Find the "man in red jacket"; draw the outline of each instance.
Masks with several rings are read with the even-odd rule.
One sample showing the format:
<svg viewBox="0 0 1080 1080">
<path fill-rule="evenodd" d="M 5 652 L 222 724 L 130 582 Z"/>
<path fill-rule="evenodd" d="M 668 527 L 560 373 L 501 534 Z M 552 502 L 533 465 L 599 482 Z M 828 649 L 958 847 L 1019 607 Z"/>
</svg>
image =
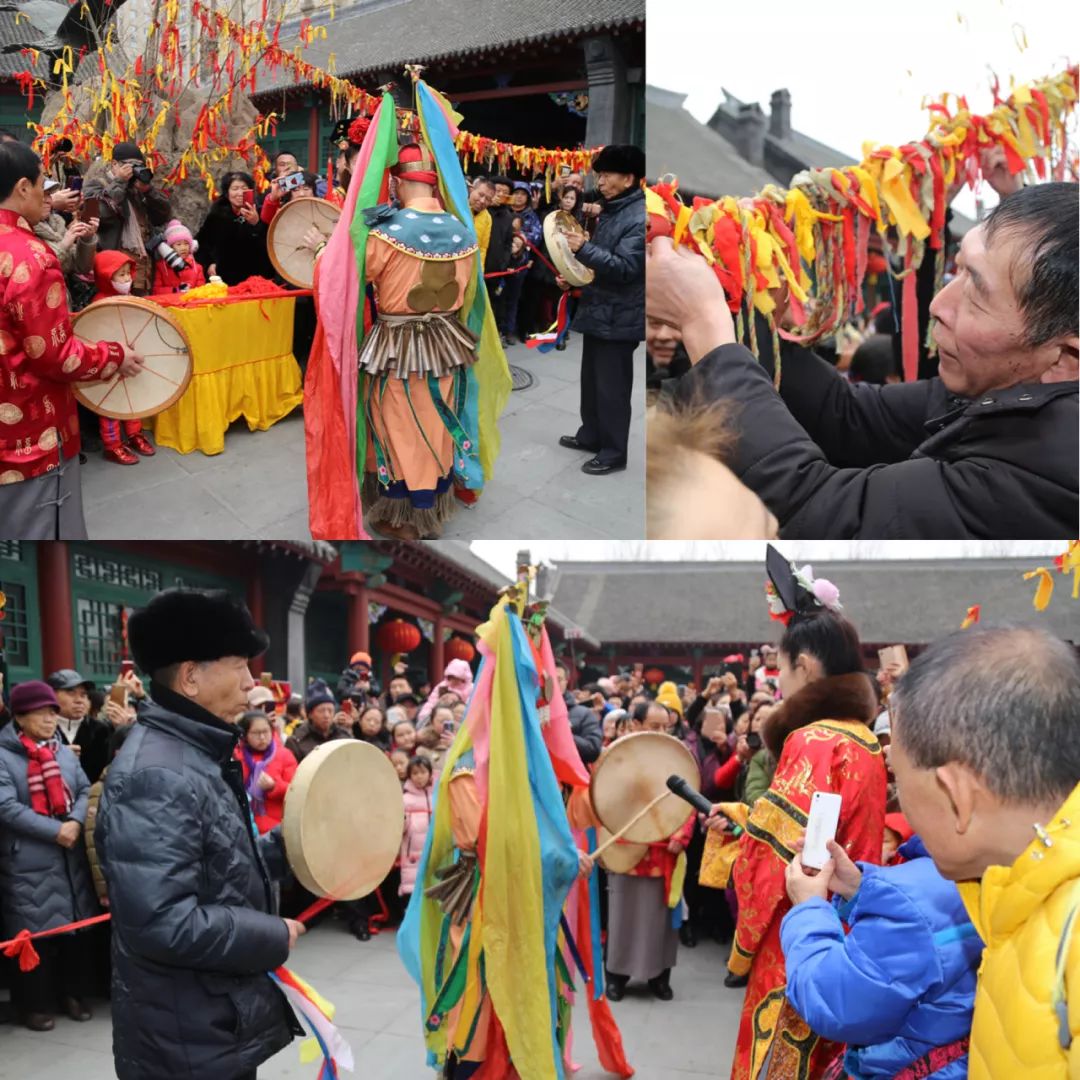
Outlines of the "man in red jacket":
<svg viewBox="0 0 1080 1080">
<path fill-rule="evenodd" d="M 0 539 L 85 539 L 79 471 L 79 425 L 71 383 L 136 375 L 143 367 L 143 359 L 125 345 L 109 342 L 87 343 L 73 337 L 64 278 L 55 255 L 31 230 L 45 216 L 44 175 L 39 157 L 25 145 L 9 142 L 0 144 Z"/>
</svg>

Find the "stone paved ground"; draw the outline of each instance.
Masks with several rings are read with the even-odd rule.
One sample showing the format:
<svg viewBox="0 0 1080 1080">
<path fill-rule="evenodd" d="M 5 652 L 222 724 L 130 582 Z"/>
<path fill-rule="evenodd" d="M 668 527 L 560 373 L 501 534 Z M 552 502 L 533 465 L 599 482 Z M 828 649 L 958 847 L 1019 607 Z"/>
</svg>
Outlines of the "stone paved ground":
<svg viewBox="0 0 1080 1080">
<path fill-rule="evenodd" d="M 354 1075 L 361 1080 L 429 1080 L 434 1074 L 425 1068 L 419 1024 L 418 994 L 398 959 L 392 931 L 380 935 L 367 944 L 357 943 L 338 922 L 326 922 L 300 940 L 290 965 L 337 1005 L 339 1024 L 357 1058 Z M 625 1000 L 613 1006 L 637 1080 L 715 1080 L 728 1075 L 738 1024 L 742 993 L 723 988 L 725 951 L 709 941 L 692 950 L 681 949 L 672 980 L 676 1000 L 667 1004 L 655 1001 L 645 988 L 629 987 Z M 36 1034 L 17 1027 L 0 1026 L 0 1076 L 38 1080 L 108 1080 L 113 1077 L 110 1021 L 106 1004 L 97 1001 L 93 1021 L 80 1025 L 62 1017 L 52 1033 Z M 582 1067 L 575 1080 L 601 1080 L 608 1075 L 598 1065 L 589 1032 L 585 1002 L 580 996 L 575 1013 L 575 1057 Z M 315 1080 L 316 1066 L 300 1064 L 295 1043 L 260 1068 L 260 1080 Z"/>
<path fill-rule="evenodd" d="M 461 508 L 444 533 L 452 538 L 619 539 L 642 538 L 644 530 L 644 352 L 640 349 L 629 469 L 606 477 L 589 477 L 579 470 L 588 455 L 559 448 L 558 436 L 577 431 L 581 336 L 571 335 L 569 349 L 544 355 L 519 345 L 507 351 L 509 362 L 533 375 L 534 385 L 512 393 L 501 423 L 503 443 L 497 471 L 477 507 Z M 91 454 L 82 474 L 88 532 L 93 539 L 309 539 L 302 413 L 298 410 L 266 432 L 249 432 L 243 420 L 231 425 L 224 453 L 211 457 L 160 449 L 157 455 L 128 468 L 105 462 L 99 454 Z"/>
</svg>

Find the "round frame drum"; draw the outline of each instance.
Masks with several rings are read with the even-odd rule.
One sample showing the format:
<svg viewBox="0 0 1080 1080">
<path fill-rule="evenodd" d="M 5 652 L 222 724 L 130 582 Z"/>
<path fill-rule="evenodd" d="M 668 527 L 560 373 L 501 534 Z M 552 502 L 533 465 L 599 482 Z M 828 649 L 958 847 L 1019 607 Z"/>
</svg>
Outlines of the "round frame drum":
<svg viewBox="0 0 1080 1080">
<path fill-rule="evenodd" d="M 562 277 L 572 286 L 581 287 L 591 284 L 595 277 L 595 272 L 580 262 L 567 244 L 566 235 L 571 233 L 588 236 L 586 232 L 573 216 L 560 210 L 548 214 L 544 219 L 543 230 L 548 253 Z"/>
<path fill-rule="evenodd" d="M 338 900 L 358 899 L 374 891 L 390 871 L 400 850 L 404 821 L 404 801 L 396 770 L 384 754 L 368 743 L 341 739 L 320 746 L 302 760 L 286 793 L 282 828 L 287 858 L 300 883 L 313 894 Z"/>
<path fill-rule="evenodd" d="M 648 851 L 647 845 L 616 842 L 598 856 L 598 861 L 607 871 L 615 873 L 629 873 L 640 861 Z M 613 835 L 607 829 L 600 827 L 597 831 L 597 846 L 601 845 Z"/>
<path fill-rule="evenodd" d="M 694 790 L 700 790 L 700 772 L 694 757 L 682 742 L 667 734 L 655 732 L 638 732 L 620 738 L 605 750 L 599 759 L 590 782 L 590 795 L 594 811 L 601 822 L 612 834 L 616 833 L 652 800 L 667 790 L 666 781 L 673 774 L 683 777 Z M 672 794 L 661 801 L 623 835 L 622 839 L 639 845 L 666 840 L 686 822 L 691 810 L 685 801 Z M 614 844 L 609 853 L 619 846 Z"/>
<path fill-rule="evenodd" d="M 78 400 L 96 414 L 118 420 L 132 420 L 153 416 L 174 404 L 186 391 L 192 376 L 191 346 L 181 324 L 164 308 L 147 299 L 135 297 L 114 297 L 98 301 L 73 317 L 72 323 L 75 336 L 86 342 L 111 341 L 123 343 L 145 358 L 145 369 L 136 376 L 125 377 L 116 372 L 110 379 L 76 383 L 73 389 Z"/>
<path fill-rule="evenodd" d="M 311 197 L 302 197 L 291 200 L 280 209 L 269 226 L 267 241 L 269 256 L 277 272 L 289 283 L 299 288 L 309 289 L 314 285 L 315 254 L 303 243 L 306 232 L 314 226 L 328 241 L 341 217 L 341 209 L 327 200 Z"/>
</svg>

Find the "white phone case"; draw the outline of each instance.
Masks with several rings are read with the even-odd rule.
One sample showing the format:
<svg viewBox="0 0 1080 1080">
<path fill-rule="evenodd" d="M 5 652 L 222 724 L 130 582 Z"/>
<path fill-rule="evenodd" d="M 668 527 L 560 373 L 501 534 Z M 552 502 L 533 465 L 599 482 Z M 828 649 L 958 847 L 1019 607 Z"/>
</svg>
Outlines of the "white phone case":
<svg viewBox="0 0 1080 1080">
<path fill-rule="evenodd" d="M 839 794 L 824 792 L 815 792 L 812 796 L 806 832 L 805 844 L 802 854 L 802 865 L 820 870 L 829 857 L 826 842 L 835 839 L 840 813 L 842 798 Z"/>
</svg>

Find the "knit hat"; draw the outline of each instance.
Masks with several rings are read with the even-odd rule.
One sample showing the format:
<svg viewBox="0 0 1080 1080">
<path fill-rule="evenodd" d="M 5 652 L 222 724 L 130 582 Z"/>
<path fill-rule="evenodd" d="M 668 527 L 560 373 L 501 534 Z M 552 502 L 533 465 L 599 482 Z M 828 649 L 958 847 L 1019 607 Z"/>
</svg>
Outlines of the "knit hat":
<svg viewBox="0 0 1080 1080">
<path fill-rule="evenodd" d="M 207 662 L 229 657 L 255 658 L 269 647 L 269 636 L 256 625 L 244 603 L 225 590 L 199 591 L 190 589 L 174 588 L 157 593 L 144 608 L 135 612 L 128 621 L 128 636 L 133 657 L 141 670 L 152 675 L 161 669 L 184 661 Z"/>
<path fill-rule="evenodd" d="M 10 696 L 10 709 L 13 715 L 19 716 L 45 708 L 51 708 L 59 712 L 60 706 L 53 688 L 43 681 L 33 680 L 16 685 L 12 690 Z"/>
<path fill-rule="evenodd" d="M 178 242 L 188 242 L 192 254 L 198 250 L 198 245 L 189 229 L 179 219 L 173 219 L 165 225 L 164 236 L 166 243 L 173 245 Z"/>
<path fill-rule="evenodd" d="M 113 147 L 112 160 L 121 162 L 134 160 L 138 160 L 145 163 L 145 157 L 143 153 L 135 143 L 131 142 L 119 142 Z"/>
<path fill-rule="evenodd" d="M 320 705 L 328 703 L 336 707 L 336 700 L 324 680 L 316 679 L 309 684 L 305 697 L 305 708 L 308 713 Z"/>
<path fill-rule="evenodd" d="M 369 653 L 362 651 L 357 651 L 351 657 L 349 666 L 354 667 L 361 666 L 365 667 L 370 671 L 372 664 L 371 658 Z"/>
<path fill-rule="evenodd" d="M 673 682 L 668 681 L 661 684 L 658 691 L 656 701 L 660 704 L 678 713 L 681 719 L 683 715 L 683 705 L 678 693 L 676 686 Z"/>
</svg>

